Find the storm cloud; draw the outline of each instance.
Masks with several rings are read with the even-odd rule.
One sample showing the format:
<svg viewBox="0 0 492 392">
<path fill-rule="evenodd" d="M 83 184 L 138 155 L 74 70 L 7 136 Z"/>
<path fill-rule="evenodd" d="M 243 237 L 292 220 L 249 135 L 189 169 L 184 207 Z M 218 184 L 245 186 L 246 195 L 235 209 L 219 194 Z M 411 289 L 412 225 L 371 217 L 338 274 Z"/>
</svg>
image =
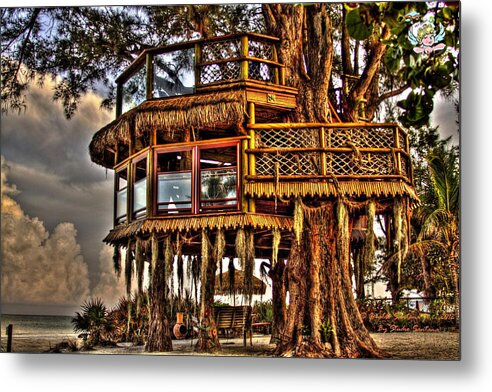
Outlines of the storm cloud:
<svg viewBox="0 0 492 392">
<path fill-rule="evenodd" d="M 92 163 L 89 156 L 88 147 L 93 134 L 114 118 L 114 114 L 100 109 L 101 97 L 93 93 L 86 94 L 81 100 L 78 111 L 70 120 L 66 120 L 61 104 L 52 100 L 53 83 L 47 79 L 42 87 L 34 84 L 29 89 L 26 110 L 20 114 L 10 113 L 1 117 L 1 144 L 2 154 L 8 161 L 10 168 L 9 180 L 21 191 L 16 197 L 26 215 L 38 217 L 44 224 L 46 230 L 53 232 L 60 222 L 72 222 L 76 227 L 82 255 L 88 266 L 90 287 L 94 287 L 99 279 L 99 254 L 103 239 L 111 227 L 112 222 L 113 178 L 112 172 Z"/>
<path fill-rule="evenodd" d="M 1 293 L 2 303 L 19 304 L 31 304 L 69 306 L 78 306 L 89 294 L 89 284 L 88 269 L 82 255 L 80 246 L 77 242 L 77 232 L 73 224 L 68 222 L 59 223 L 50 234 L 42 222 L 36 217 L 32 218 L 25 214 L 18 202 L 12 198 L 18 194 L 16 186 L 8 184 L 8 176 L 9 168 L 2 155 L 1 165 L 2 175 L 1 231 L 2 243 Z"/>
</svg>

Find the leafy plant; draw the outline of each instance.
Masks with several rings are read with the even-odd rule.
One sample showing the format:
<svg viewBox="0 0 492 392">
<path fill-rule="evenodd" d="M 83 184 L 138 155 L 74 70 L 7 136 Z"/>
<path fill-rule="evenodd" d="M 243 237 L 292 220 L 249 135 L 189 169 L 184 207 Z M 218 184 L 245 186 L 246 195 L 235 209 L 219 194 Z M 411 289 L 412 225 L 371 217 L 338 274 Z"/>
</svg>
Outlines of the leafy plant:
<svg viewBox="0 0 492 392">
<path fill-rule="evenodd" d="M 108 319 L 108 310 L 100 298 L 94 298 L 84 302 L 81 308 L 82 312 L 76 312 L 76 316 L 71 321 L 75 332 L 82 332 L 84 335 L 84 346 L 89 347 L 95 346 L 101 343 L 105 339 L 105 335 L 109 333 L 113 330 L 113 324 Z"/>
</svg>

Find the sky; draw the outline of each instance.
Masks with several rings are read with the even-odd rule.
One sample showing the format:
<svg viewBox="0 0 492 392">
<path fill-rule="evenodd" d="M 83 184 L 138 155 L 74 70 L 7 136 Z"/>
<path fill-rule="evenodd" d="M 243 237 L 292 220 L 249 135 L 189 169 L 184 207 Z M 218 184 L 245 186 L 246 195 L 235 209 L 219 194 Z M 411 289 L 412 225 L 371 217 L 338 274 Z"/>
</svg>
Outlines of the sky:
<svg viewBox="0 0 492 392">
<path fill-rule="evenodd" d="M 27 110 L 21 113 L 11 113 L 1 116 L 2 194 L 2 312 L 31 312 L 72 314 L 89 295 L 103 296 L 108 303 L 112 303 L 123 294 L 121 282 L 117 282 L 113 273 L 108 278 L 108 271 L 112 269 L 112 250 L 101 242 L 112 226 L 113 173 L 91 162 L 88 151 L 88 146 L 94 132 L 114 118 L 114 114 L 100 108 L 101 97 L 91 93 L 85 96 L 75 116 L 69 120 L 65 118 L 61 104 L 52 101 L 52 82 L 46 81 L 43 87 L 32 85 L 27 98 Z"/>
<path fill-rule="evenodd" d="M 112 227 L 113 201 L 113 173 L 91 162 L 88 151 L 88 146 L 94 133 L 114 118 L 114 113 L 100 109 L 102 97 L 90 92 L 83 98 L 77 112 L 70 121 L 65 118 L 61 103 L 52 101 L 53 83 L 46 79 L 44 86 L 32 85 L 27 96 L 27 109 L 20 113 L 10 113 L 0 117 L 2 170 L 2 282 L 1 289 L 2 313 L 72 314 L 88 296 L 100 296 L 110 307 L 124 294 L 123 279 L 117 279 L 112 268 L 112 248 L 103 244 L 102 240 Z M 459 141 L 454 104 L 438 97 L 431 119 L 433 127 L 438 125 L 443 137 L 452 136 L 455 144 Z"/>
</svg>

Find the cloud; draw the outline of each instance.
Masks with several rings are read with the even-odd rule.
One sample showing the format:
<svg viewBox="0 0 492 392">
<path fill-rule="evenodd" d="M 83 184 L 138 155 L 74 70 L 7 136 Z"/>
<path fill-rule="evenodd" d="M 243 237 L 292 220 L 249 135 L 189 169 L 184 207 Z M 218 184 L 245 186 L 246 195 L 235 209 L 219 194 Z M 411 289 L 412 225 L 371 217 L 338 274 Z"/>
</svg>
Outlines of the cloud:
<svg viewBox="0 0 492 392">
<path fill-rule="evenodd" d="M 2 248 L 1 293 L 2 303 L 55 305 L 64 306 L 72 306 L 79 305 L 89 295 L 89 285 L 88 268 L 82 256 L 80 246 L 77 242 L 77 232 L 73 224 L 66 222 L 58 224 L 51 233 L 45 227 L 43 222 L 36 217 L 32 218 L 25 214 L 20 205 L 11 197 L 16 187 L 8 183 L 9 167 L 2 156 L 2 181 L 1 228 Z"/>
<path fill-rule="evenodd" d="M 126 296 L 125 280 L 123 274 L 119 277 L 115 273 L 113 265 L 113 247 L 106 245 L 104 245 L 100 252 L 99 259 L 99 281 L 95 288 L 93 289 L 92 294 L 93 297 L 101 298 L 107 307 L 114 307 L 122 297 Z M 124 266 L 124 254 L 122 263 Z"/>
<path fill-rule="evenodd" d="M 114 119 L 114 114 L 100 109 L 101 97 L 93 93 L 87 93 L 81 100 L 78 110 L 72 119 L 66 120 L 61 103 L 52 101 L 53 82 L 47 78 L 42 87 L 34 83 L 30 86 L 27 98 L 27 109 L 19 115 L 12 113 L 1 116 L 1 142 L 2 154 L 7 160 L 11 169 L 8 179 L 16 185 L 19 192 L 16 198 L 26 215 L 37 217 L 44 222 L 44 228 L 52 232 L 58 223 L 68 221 L 73 223 L 77 229 L 79 242 L 83 256 L 89 267 L 89 275 L 92 285 L 98 280 L 98 256 L 102 241 L 112 225 L 113 195 L 113 173 L 91 162 L 88 147 L 94 132 Z"/>
</svg>

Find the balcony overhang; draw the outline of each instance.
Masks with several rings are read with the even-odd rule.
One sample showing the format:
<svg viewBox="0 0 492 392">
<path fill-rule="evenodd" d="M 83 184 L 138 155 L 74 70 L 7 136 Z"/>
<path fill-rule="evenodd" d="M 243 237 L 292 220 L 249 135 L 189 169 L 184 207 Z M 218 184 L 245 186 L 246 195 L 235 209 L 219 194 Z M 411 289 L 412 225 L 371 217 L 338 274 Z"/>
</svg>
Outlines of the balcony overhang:
<svg viewBox="0 0 492 392">
<path fill-rule="evenodd" d="M 136 236 L 147 237 L 154 233 L 161 234 L 177 232 L 198 232 L 203 229 L 214 230 L 220 229 L 227 230 L 235 230 L 239 228 L 264 229 L 278 229 L 282 231 L 292 231 L 293 225 L 293 217 L 254 213 L 239 212 L 237 213 L 230 213 L 198 216 L 194 215 L 190 216 L 168 217 L 141 220 L 126 224 L 119 225 L 110 231 L 103 241 L 112 245 L 125 244 L 128 239 Z"/>
</svg>

